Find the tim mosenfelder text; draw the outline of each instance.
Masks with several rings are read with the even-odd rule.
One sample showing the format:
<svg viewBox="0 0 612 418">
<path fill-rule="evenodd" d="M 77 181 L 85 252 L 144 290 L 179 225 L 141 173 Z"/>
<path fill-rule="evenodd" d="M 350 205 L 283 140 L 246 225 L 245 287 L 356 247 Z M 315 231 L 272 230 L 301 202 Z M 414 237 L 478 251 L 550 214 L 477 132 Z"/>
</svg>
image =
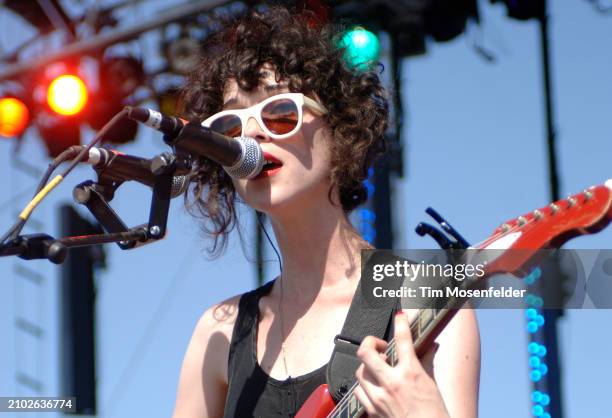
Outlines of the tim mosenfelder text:
<svg viewBox="0 0 612 418">
<path fill-rule="evenodd" d="M 525 297 L 527 290 L 508 287 L 495 288 L 492 286 L 486 289 L 464 289 L 457 287 L 445 287 L 441 289 L 424 286 L 420 286 L 417 288 L 411 288 L 403 286 L 397 289 L 386 289 L 379 286 L 373 288 L 373 295 L 378 298 L 382 298 L 386 297 L 393 298 L 416 298 L 420 297 L 425 298 L 521 298 Z"/>
</svg>

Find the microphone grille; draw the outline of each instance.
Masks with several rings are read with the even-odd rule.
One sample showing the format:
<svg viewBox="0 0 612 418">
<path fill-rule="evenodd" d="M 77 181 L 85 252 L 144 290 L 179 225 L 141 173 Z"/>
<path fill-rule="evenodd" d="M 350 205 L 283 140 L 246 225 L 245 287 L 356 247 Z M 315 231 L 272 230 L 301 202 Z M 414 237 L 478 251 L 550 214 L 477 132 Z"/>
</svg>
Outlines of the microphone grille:
<svg viewBox="0 0 612 418">
<path fill-rule="evenodd" d="M 171 191 L 170 196 L 171 199 L 175 198 L 179 196 L 185 192 L 189 183 L 189 179 L 188 176 L 183 175 L 181 176 L 174 176 L 173 178 Z"/>
<path fill-rule="evenodd" d="M 237 179 L 244 178 L 250 179 L 258 175 L 262 170 L 264 163 L 264 159 L 262 150 L 259 144 L 255 139 L 248 137 L 236 137 L 235 140 L 239 142 L 242 148 L 242 154 L 240 160 L 231 167 L 223 166 L 224 170 L 232 177 Z"/>
</svg>

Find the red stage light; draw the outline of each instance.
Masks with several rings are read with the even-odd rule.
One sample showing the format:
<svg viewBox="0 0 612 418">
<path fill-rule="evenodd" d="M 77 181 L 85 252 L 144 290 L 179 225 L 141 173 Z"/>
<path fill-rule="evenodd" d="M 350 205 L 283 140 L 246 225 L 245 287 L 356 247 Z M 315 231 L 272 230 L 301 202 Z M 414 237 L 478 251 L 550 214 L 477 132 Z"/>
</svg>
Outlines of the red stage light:
<svg viewBox="0 0 612 418">
<path fill-rule="evenodd" d="M 47 102 L 52 110 L 61 115 L 69 116 L 78 114 L 86 105 L 88 98 L 88 94 L 87 89 L 83 81 L 78 77 L 74 75 L 61 75 L 53 80 L 50 84 L 47 91 Z"/>
<path fill-rule="evenodd" d="M 7 137 L 20 136 L 28 125 L 29 117 L 29 112 L 27 107 L 23 102 L 18 99 L 10 97 L 0 99 L 0 136 Z"/>
</svg>

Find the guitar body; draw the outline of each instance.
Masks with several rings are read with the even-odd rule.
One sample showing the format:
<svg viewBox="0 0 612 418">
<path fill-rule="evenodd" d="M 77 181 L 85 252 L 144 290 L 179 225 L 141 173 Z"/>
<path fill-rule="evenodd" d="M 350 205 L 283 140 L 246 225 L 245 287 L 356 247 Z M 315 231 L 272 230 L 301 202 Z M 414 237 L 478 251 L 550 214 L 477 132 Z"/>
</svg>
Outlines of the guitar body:
<svg viewBox="0 0 612 418">
<path fill-rule="evenodd" d="M 327 384 L 323 384 L 316 389 L 308 398 L 297 413 L 295 418 L 326 418 L 331 413 L 335 406 L 332 396 L 329 392 Z"/>
</svg>

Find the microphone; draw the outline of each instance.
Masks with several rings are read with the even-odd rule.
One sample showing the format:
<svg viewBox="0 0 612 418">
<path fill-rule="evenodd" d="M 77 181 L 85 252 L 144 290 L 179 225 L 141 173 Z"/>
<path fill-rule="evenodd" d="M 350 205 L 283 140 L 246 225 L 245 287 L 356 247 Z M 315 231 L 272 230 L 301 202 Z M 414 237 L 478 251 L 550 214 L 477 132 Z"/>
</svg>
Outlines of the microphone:
<svg viewBox="0 0 612 418">
<path fill-rule="evenodd" d="M 133 120 L 142 123 L 147 126 L 162 132 L 166 137 L 166 139 L 171 141 L 177 137 L 183 128 L 188 123 L 189 122 L 183 119 L 166 115 L 154 110 L 146 108 L 127 106 L 128 110 L 128 117 Z"/>
<path fill-rule="evenodd" d="M 128 107 L 128 117 L 164 133 L 164 141 L 180 150 L 193 154 L 206 157 L 222 165 L 224 169 L 231 177 L 252 179 L 261 172 L 265 161 L 261 148 L 255 139 L 247 137 L 241 137 L 231 138 L 216 132 L 197 123 L 191 123 L 179 118 L 168 116 L 151 109 Z"/>
<path fill-rule="evenodd" d="M 91 164 L 101 177 L 103 175 L 111 180 L 120 182 L 125 181 L 134 180 L 142 184 L 152 187 L 155 185 L 156 177 L 151 169 L 152 159 L 147 159 L 122 153 L 118 151 L 104 148 L 92 147 L 89 151 L 88 155 L 82 162 L 87 164 Z M 186 189 L 189 183 L 188 176 L 183 175 L 173 177 L 172 187 L 170 197 L 173 198 L 180 196 Z"/>
</svg>

